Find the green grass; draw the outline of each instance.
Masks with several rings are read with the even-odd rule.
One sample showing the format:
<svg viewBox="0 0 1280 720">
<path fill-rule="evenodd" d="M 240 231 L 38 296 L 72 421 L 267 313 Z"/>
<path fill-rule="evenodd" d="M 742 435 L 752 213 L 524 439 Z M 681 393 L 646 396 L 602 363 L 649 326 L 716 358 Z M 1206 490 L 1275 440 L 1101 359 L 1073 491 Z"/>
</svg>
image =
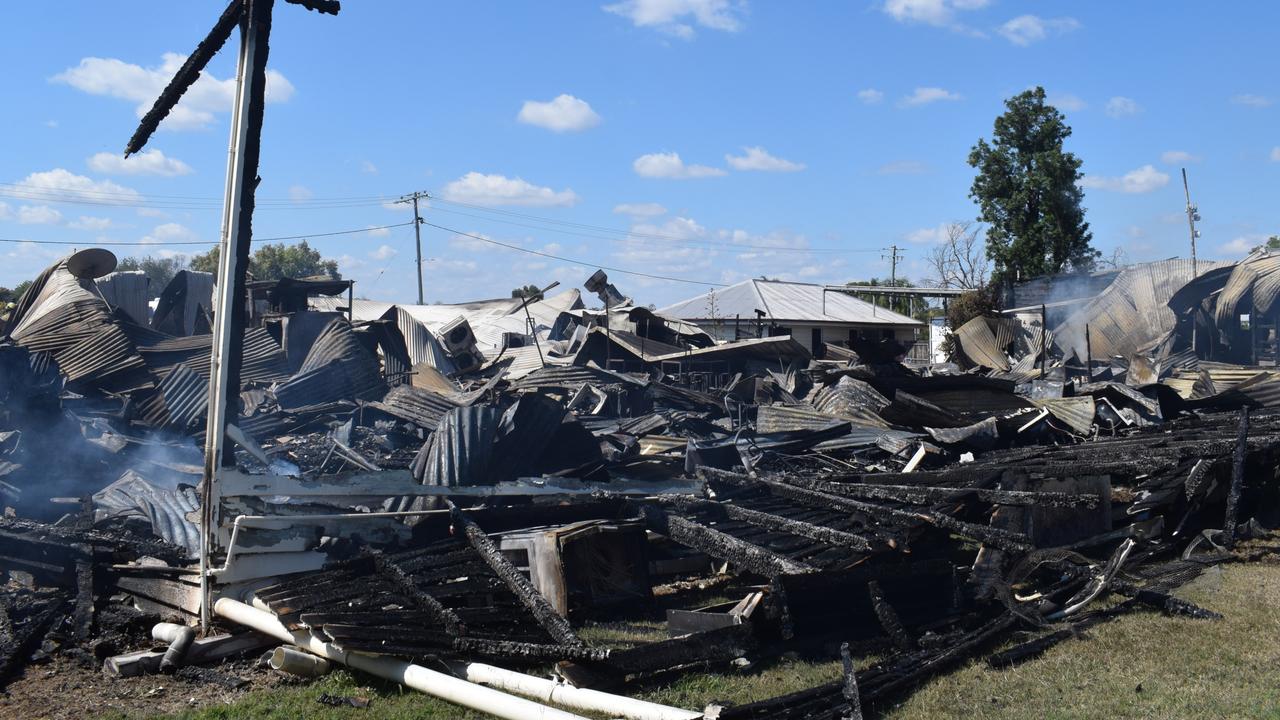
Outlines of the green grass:
<svg viewBox="0 0 1280 720">
<path fill-rule="evenodd" d="M 897 705 L 878 709 L 886 720 L 969 718 L 980 720 L 1027 718 L 1280 718 L 1280 685 L 1275 680 L 1280 663 L 1280 564 L 1235 564 L 1211 572 L 1180 592 L 1181 596 L 1225 614 L 1224 621 L 1208 621 L 1165 617 L 1153 612 L 1137 612 L 1092 629 L 1083 638 L 1064 642 L 1039 658 L 1012 669 L 992 670 L 979 659 L 926 683 Z M 314 683 L 247 693 L 231 704 L 188 711 L 173 717 L 194 720 L 222 718 L 358 718 L 362 720 L 481 718 L 485 717 L 392 685 L 339 670 Z M 750 702 L 817 685 L 839 677 L 839 664 L 784 660 L 761 669 L 742 673 L 696 673 L 639 692 L 640 698 L 696 710 L 715 701 Z M 596 641 L 633 641 L 660 629 L 645 622 L 628 626 L 602 627 L 583 632 Z M 321 693 L 369 696 L 374 703 L 368 709 L 328 708 L 315 701 Z"/>
</svg>

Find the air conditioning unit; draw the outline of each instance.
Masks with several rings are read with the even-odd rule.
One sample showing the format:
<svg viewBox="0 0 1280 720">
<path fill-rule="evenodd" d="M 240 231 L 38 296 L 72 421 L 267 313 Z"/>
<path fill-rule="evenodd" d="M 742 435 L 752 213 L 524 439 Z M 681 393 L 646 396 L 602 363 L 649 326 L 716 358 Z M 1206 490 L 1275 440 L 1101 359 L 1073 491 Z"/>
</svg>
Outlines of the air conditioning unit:
<svg viewBox="0 0 1280 720">
<path fill-rule="evenodd" d="M 442 327 L 440 331 L 441 340 L 445 348 L 450 354 L 455 355 L 471 352 L 475 347 L 477 342 L 473 332 L 466 318 L 460 316 Z"/>
</svg>

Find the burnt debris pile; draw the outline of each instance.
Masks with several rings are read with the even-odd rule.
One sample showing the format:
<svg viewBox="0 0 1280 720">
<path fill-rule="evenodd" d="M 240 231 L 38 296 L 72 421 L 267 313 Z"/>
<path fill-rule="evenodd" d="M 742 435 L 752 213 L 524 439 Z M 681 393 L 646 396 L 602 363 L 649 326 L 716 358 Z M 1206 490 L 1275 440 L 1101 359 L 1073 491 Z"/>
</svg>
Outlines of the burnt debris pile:
<svg viewBox="0 0 1280 720">
<path fill-rule="evenodd" d="M 810 347 L 785 334 L 756 331 L 720 342 L 685 320 L 637 305 L 598 274 L 587 284 L 604 309 L 590 309 L 579 292 L 448 305 L 397 305 L 355 299 L 346 281 L 298 280 L 248 284 L 238 400 L 228 411 L 236 462 L 210 491 L 202 481 L 213 346 L 213 277 L 186 271 L 153 294 L 140 273 L 108 273 L 73 256 L 44 271 L 5 318 L 0 354 L 0 570 L 0 684 L 58 652 L 122 675 L 172 671 L 283 645 L 272 666 L 310 674 L 334 661 L 423 682 L 475 682 L 569 707 L 631 717 L 846 718 L 973 657 L 1001 667 L 1024 661 L 1126 612 L 1156 612 L 1212 620 L 1217 613 L 1177 598 L 1174 591 L 1213 564 L 1242 559 L 1238 543 L 1264 538 L 1280 519 L 1276 468 L 1280 450 L 1280 375 L 1232 323 L 1273 269 L 1262 257 L 1190 277 L 1181 264 L 1119 275 L 1104 292 L 1071 308 L 977 319 L 956 330 L 954 363 L 904 362 L 908 350 L 892 341 Z M 647 684 L 712 668 L 745 673 L 786 653 L 840 662 L 844 674 L 828 684 L 746 705 L 680 711 L 622 697 Z M 616 641 L 598 628 L 642 622 L 651 632 Z M 560 674 L 553 694 L 537 678 L 488 665 Z M 207 632 L 192 632 L 204 609 Z"/>
</svg>

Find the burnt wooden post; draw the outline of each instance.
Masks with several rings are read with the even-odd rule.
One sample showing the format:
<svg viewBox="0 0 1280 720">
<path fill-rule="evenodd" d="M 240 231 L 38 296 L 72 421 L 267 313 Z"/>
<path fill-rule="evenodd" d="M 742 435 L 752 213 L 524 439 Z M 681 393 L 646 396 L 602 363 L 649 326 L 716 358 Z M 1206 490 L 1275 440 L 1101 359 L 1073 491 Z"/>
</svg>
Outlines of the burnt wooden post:
<svg viewBox="0 0 1280 720">
<path fill-rule="evenodd" d="M 1086 361 L 1086 377 L 1091 383 L 1092 377 L 1091 367 L 1092 365 L 1091 334 L 1090 327 L 1087 323 L 1085 327 L 1086 351 L 1087 356 Z"/>
<path fill-rule="evenodd" d="M 1241 408 L 1237 441 L 1234 451 L 1231 483 L 1227 498 L 1223 532 L 1226 546 L 1229 550 L 1235 545 L 1238 520 L 1239 502 L 1243 487 L 1244 471 L 1247 449 L 1249 422 L 1249 407 Z"/>
<path fill-rule="evenodd" d="M 219 248 L 218 289 L 213 331 L 204 471 L 201 486 L 201 629 L 209 630 L 211 600 L 211 557 L 218 545 L 219 502 L 218 481 L 221 468 L 234 467 L 233 447 L 225 441 L 227 428 L 238 413 L 245 313 L 245 272 L 248 267 L 265 101 L 266 73 L 274 0 L 232 0 L 211 30 L 172 79 L 142 120 L 125 148 L 125 156 L 141 151 L 162 120 L 169 114 L 238 25 L 241 38 L 237 67 L 237 83 L 231 119 L 229 150 Z M 286 0 L 317 12 L 337 14 L 341 5 L 336 0 Z"/>
</svg>

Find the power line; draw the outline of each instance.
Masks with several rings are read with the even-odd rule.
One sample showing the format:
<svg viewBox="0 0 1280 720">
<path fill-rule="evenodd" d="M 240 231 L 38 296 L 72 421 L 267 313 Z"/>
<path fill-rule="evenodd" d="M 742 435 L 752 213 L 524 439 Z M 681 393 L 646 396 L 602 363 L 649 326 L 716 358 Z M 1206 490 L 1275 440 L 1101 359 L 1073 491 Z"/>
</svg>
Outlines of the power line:
<svg viewBox="0 0 1280 720">
<path fill-rule="evenodd" d="M 734 250 L 755 250 L 780 253 L 819 254 L 841 254 L 874 253 L 879 249 L 861 249 L 820 247 L 802 248 L 750 243 L 718 242 L 714 240 L 580 223 L 457 201 L 444 200 L 431 195 L 430 200 L 438 210 L 457 215 L 541 231 L 600 240 L 617 241 L 652 239 L 687 245 Z M 0 183 L 0 197 L 23 200 L 108 207 L 201 210 L 216 210 L 222 207 L 220 199 L 209 197 L 157 195 L 145 195 L 98 190 L 46 189 L 11 183 Z M 295 210 L 344 209 L 392 204 L 400 199 L 392 196 L 353 196 L 303 199 L 261 198 L 255 203 L 260 209 Z M 439 204 L 455 206 L 486 214 L 477 215 L 439 206 Z M 537 225 L 503 218 L 514 218 L 533 222 Z"/>
<path fill-rule="evenodd" d="M 0 238 L 0 242 L 9 243 L 28 243 L 38 245 L 84 246 L 147 246 L 156 247 L 198 245 L 204 246 L 217 245 L 218 241 L 137 242 L 109 241 L 82 242 L 76 241 L 28 240 Z M 413 225 L 413 221 L 395 224 L 348 230 L 298 235 L 269 237 L 252 237 L 253 242 L 263 242 L 306 239 L 363 233 L 367 232 Z"/>
<path fill-rule="evenodd" d="M 530 249 L 457 230 L 423 220 L 421 224 L 465 237 L 517 251 L 586 267 L 598 268 L 614 272 L 653 279 L 714 287 L 727 287 L 722 283 L 717 283 L 645 273 L 583 261 Z"/>
</svg>

